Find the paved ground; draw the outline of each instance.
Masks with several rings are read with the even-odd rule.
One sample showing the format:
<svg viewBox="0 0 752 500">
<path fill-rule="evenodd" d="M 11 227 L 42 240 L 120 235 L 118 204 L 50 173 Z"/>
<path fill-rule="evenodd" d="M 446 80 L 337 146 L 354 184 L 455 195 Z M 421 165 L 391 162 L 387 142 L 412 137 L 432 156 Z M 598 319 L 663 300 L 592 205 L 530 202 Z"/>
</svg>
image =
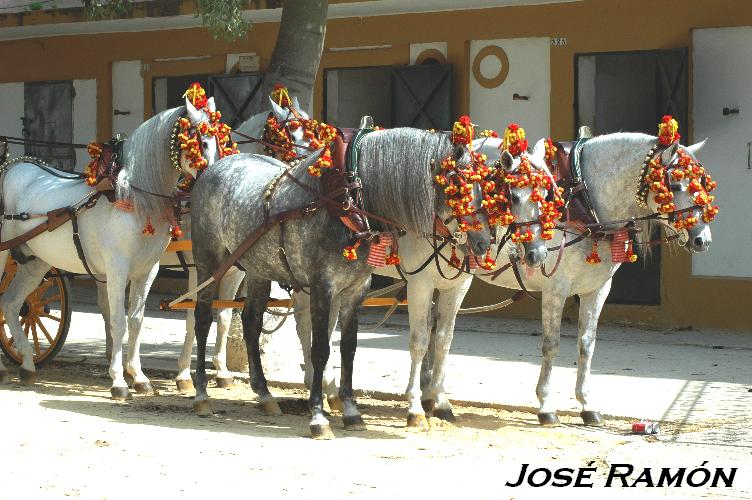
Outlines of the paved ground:
<svg viewBox="0 0 752 500">
<path fill-rule="evenodd" d="M 592 370 L 594 375 L 591 392 L 602 412 L 607 415 L 693 423 L 709 420 L 733 420 L 740 416 L 752 417 L 752 332 L 692 331 L 652 331 L 612 325 L 601 325 Z M 508 407 L 537 408 L 535 391 L 540 361 L 540 322 L 527 320 L 502 320 L 477 316 L 462 316 L 458 320 L 446 377 L 446 387 L 450 398 L 456 400 L 500 404 Z M 393 394 L 404 394 L 409 372 L 409 352 L 407 348 L 407 315 L 399 312 L 377 331 L 360 331 L 354 383 L 356 388 Z M 175 370 L 178 352 L 183 340 L 183 314 L 158 311 L 159 295 L 149 297 L 149 306 L 142 334 L 143 367 Z M 103 363 L 104 343 L 103 326 L 90 289 L 76 287 L 75 309 L 68 341 L 57 359 Z M 302 356 L 291 319 L 266 345 L 267 377 L 271 382 L 302 383 Z M 564 323 L 561 347 L 552 378 L 552 386 L 561 410 L 580 411 L 574 396 L 577 356 L 575 323 Z M 374 324 L 380 317 L 377 312 L 365 314 L 362 323 Z M 339 359 L 336 341 L 332 355 Z"/>
<path fill-rule="evenodd" d="M 369 431 L 361 433 L 345 432 L 336 413 L 331 419 L 337 440 L 325 444 L 308 440 L 305 392 L 299 388 L 301 355 L 290 323 L 267 343 L 268 373 L 286 414 L 281 417 L 262 416 L 247 385 L 241 384 L 228 391 L 209 386 L 215 415 L 205 420 L 192 415 L 190 398 L 177 393 L 171 380 L 183 334 L 183 315 L 157 311 L 158 296 L 151 297 L 142 337 L 144 366 L 159 393 L 119 404 L 110 400 L 104 361 L 103 327 L 90 290 L 77 288 L 70 337 L 57 362 L 41 371 L 38 384 L 29 389 L 16 383 L 1 387 L 6 432 L 0 451 L 0 498 L 200 498 L 259 493 L 277 497 L 306 498 L 354 496 L 370 498 L 471 496 L 475 498 L 530 498 L 554 493 L 562 498 L 705 497 L 752 498 L 752 363 L 752 332 L 738 333 L 699 331 L 663 332 L 608 326 L 600 328 L 592 391 L 607 419 L 604 428 L 594 429 L 578 425 L 579 419 L 564 414 L 562 428 L 541 428 L 536 422 L 534 388 L 538 373 L 540 328 L 536 321 L 505 321 L 476 317 L 459 320 L 446 382 L 459 419 L 454 425 L 431 419 L 428 433 L 405 428 L 403 393 L 408 371 L 406 315 L 397 315 L 377 332 L 363 331 L 356 360 L 355 386 L 367 392 L 359 399 Z M 617 462 L 635 466 L 630 483 L 647 467 L 653 467 L 656 482 L 661 467 L 696 469 L 705 463 L 710 470 L 738 468 L 733 488 L 621 488 L 603 489 L 608 468 Z M 563 468 L 596 467 L 593 490 L 548 487 L 522 490 L 504 487 L 505 481 L 514 481 L 524 463 L 534 467 Z M 561 355 L 555 370 L 555 389 L 561 410 L 578 412 L 573 393 L 576 354 L 574 325 L 565 324 Z M 655 418 L 665 422 L 658 437 L 629 435 L 629 417 Z M 363 321 L 374 322 L 375 313 Z"/>
</svg>

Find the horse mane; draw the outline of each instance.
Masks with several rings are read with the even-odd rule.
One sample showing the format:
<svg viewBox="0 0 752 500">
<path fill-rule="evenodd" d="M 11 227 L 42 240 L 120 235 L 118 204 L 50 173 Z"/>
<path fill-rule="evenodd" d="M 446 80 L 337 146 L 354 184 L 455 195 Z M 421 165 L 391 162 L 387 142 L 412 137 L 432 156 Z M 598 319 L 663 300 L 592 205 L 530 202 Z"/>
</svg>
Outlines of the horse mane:
<svg viewBox="0 0 752 500">
<path fill-rule="evenodd" d="M 437 209 L 437 189 L 433 177 L 439 166 L 441 161 L 452 154 L 454 147 L 448 134 L 408 128 L 397 128 L 373 132 L 365 136 L 358 144 L 358 170 L 362 180 L 365 204 L 368 211 L 398 222 L 410 231 L 431 232 L 435 213 Z M 469 154 L 466 153 L 458 162 L 469 163 Z"/>
<path fill-rule="evenodd" d="M 185 114 L 185 105 L 159 113 L 140 125 L 126 141 L 124 145 L 124 163 L 117 185 L 117 198 L 132 200 L 135 212 L 143 216 L 163 217 L 166 209 L 171 208 L 172 200 L 142 192 L 145 191 L 171 197 L 176 186 L 179 173 L 172 165 L 170 154 L 170 144 L 173 128 L 180 117 Z"/>
</svg>

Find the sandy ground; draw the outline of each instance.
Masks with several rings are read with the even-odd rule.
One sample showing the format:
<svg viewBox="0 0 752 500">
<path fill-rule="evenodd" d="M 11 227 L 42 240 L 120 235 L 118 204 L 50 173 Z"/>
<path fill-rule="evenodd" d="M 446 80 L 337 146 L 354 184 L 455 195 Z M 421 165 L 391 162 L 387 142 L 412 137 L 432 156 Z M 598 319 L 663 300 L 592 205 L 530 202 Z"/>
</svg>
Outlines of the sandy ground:
<svg viewBox="0 0 752 500">
<path fill-rule="evenodd" d="M 14 383 L 0 387 L 4 431 L 0 454 L 0 499 L 67 498 L 105 499 L 136 498 L 233 498 L 261 493 L 275 498 L 410 497 L 533 498 L 554 495 L 561 498 L 684 497 L 728 496 L 738 498 L 752 498 L 750 443 L 709 444 L 698 436 L 728 426 L 750 427 L 749 417 L 684 426 L 667 424 L 658 437 L 629 435 L 625 420 L 609 419 L 603 429 L 586 428 L 577 424 L 578 419 L 563 417 L 561 428 L 540 428 L 533 413 L 507 411 L 489 406 L 456 406 L 457 422 L 451 424 L 431 417 L 429 431 L 405 428 L 404 402 L 363 396 L 358 399 L 369 430 L 362 432 L 344 431 L 339 415 L 329 417 L 337 438 L 329 442 L 308 439 L 306 394 L 298 388 L 273 388 L 286 415 L 266 418 L 257 407 L 253 393 L 244 383 L 228 389 L 209 388 L 215 414 L 207 419 L 193 416 L 191 398 L 177 393 L 166 372 L 151 378 L 159 394 L 138 397 L 124 403 L 109 400 L 109 380 L 101 367 L 54 362 L 39 372 L 39 380 L 33 388 Z M 610 463 L 628 463 L 635 466 L 634 479 L 644 467 L 687 467 L 689 472 L 706 461 L 708 467 L 738 467 L 733 488 L 603 488 Z M 566 487 L 510 488 L 504 482 L 515 481 L 524 463 L 533 468 L 586 467 L 590 462 L 597 470 L 592 477 L 593 489 Z"/>
</svg>

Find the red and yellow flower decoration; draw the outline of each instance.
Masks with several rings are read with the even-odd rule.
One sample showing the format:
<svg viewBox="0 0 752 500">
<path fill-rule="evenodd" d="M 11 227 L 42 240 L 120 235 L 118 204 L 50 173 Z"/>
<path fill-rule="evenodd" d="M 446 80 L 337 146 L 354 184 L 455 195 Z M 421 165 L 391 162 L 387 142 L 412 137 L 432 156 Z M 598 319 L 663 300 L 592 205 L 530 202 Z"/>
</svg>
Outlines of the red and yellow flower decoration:
<svg viewBox="0 0 752 500">
<path fill-rule="evenodd" d="M 452 131 L 452 142 L 456 145 L 462 145 L 470 149 L 471 163 L 465 168 L 458 166 L 456 161 L 450 156 L 441 161 L 439 173 L 435 175 L 434 180 L 438 185 L 442 186 L 446 197 L 446 203 L 452 210 L 452 214 L 458 222 L 458 231 L 465 232 L 472 230 L 477 231 L 482 230 L 482 224 L 478 218 L 476 209 L 472 204 L 474 200 L 473 189 L 473 184 L 482 182 L 491 172 L 485 164 L 486 156 L 472 151 L 473 127 L 469 117 L 465 115 L 455 122 Z"/>
<path fill-rule="evenodd" d="M 714 197 L 710 193 L 717 187 L 717 183 L 706 173 L 704 168 L 683 149 L 678 149 L 678 160 L 671 165 L 666 166 L 661 163 L 660 155 L 650 161 L 645 181 L 648 185 L 650 192 L 654 193 L 653 201 L 658 205 L 657 212 L 667 214 L 675 213 L 677 209 L 674 201 L 674 194 L 666 183 L 672 181 L 677 182 L 685 179 L 689 180 L 688 189 L 696 205 L 702 207 L 702 222 L 709 223 L 714 219 L 718 212 L 718 207 L 713 205 Z M 676 213 L 674 224 L 675 229 L 690 229 L 698 222 L 697 217 L 680 213 Z"/>
<path fill-rule="evenodd" d="M 288 108 L 292 106 L 292 101 L 290 98 L 288 90 L 284 85 L 278 83 L 274 85 L 273 90 L 270 95 L 273 101 L 277 103 L 280 107 L 288 107 Z"/>
<path fill-rule="evenodd" d="M 664 115 L 658 127 L 659 131 L 658 137 L 660 143 L 664 146 L 668 146 L 679 140 L 681 136 L 678 131 L 678 122 L 670 115 Z"/>
<path fill-rule="evenodd" d="M 97 176 L 97 165 L 103 150 L 102 144 L 92 141 L 87 146 L 87 151 L 91 158 L 92 159 L 84 170 L 85 180 L 88 185 L 92 186 L 96 185 L 98 181 Z"/>
<path fill-rule="evenodd" d="M 528 142 L 526 138 L 524 129 L 514 122 L 508 125 L 505 131 L 502 144 L 502 149 L 508 151 L 515 157 L 526 151 L 528 147 Z"/>
</svg>

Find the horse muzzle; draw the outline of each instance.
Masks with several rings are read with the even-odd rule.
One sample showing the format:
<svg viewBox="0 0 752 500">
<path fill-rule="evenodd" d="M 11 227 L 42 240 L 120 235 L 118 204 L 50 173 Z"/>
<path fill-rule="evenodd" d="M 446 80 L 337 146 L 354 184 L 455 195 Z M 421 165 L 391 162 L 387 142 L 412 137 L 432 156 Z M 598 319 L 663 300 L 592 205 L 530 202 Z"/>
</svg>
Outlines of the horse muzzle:
<svg viewBox="0 0 752 500">
<path fill-rule="evenodd" d="M 694 253 L 707 252 L 713 239 L 710 235 L 710 231 L 707 226 L 705 226 L 697 232 L 693 229 L 688 231 L 687 237 L 688 235 L 686 246 L 689 251 Z"/>
<path fill-rule="evenodd" d="M 537 244 L 533 246 L 524 245 L 524 260 L 525 264 L 531 267 L 536 268 L 540 267 L 546 260 L 548 251 L 544 244 Z"/>
</svg>

